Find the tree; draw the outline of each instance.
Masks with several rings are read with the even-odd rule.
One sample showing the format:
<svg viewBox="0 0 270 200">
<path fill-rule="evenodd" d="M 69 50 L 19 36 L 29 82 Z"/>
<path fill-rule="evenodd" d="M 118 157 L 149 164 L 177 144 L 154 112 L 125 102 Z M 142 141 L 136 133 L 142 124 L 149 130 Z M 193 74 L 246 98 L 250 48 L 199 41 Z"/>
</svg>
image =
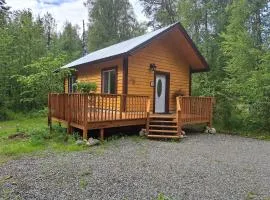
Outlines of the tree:
<svg viewBox="0 0 270 200">
<path fill-rule="evenodd" d="M 47 94 L 51 92 L 63 92 L 63 85 L 64 77 L 70 72 L 62 70 L 57 73 L 54 72 L 62 66 L 63 66 L 66 60 L 66 56 L 60 55 L 56 57 L 52 55 L 48 55 L 39 59 L 33 63 L 29 65 L 22 67 L 29 73 L 22 75 L 17 75 L 16 78 L 18 82 L 22 86 L 22 90 L 20 94 L 20 101 L 21 109 L 27 110 L 40 109 L 47 103 Z"/>
<path fill-rule="evenodd" d="M 143 29 L 136 20 L 134 14 L 133 9 L 131 5 L 128 0 L 88 0 L 86 4 L 89 12 L 88 45 L 90 51 L 96 50 L 130 38 L 142 33 L 144 31 Z"/>
<path fill-rule="evenodd" d="M 55 34 L 56 25 L 55 20 L 50 13 L 46 13 L 43 17 L 44 18 L 40 19 L 43 24 L 44 30 L 44 34 L 47 41 L 46 44 L 47 44 L 47 48 L 50 49 L 53 38 Z"/>
<path fill-rule="evenodd" d="M 262 129 L 269 128 L 269 120 L 262 118 L 255 118 L 258 116 L 269 114 L 269 93 L 265 91 L 268 89 L 270 73 L 265 67 L 266 63 L 269 63 L 269 49 L 264 49 L 258 48 L 261 32 L 256 29 L 256 37 L 254 37 L 254 31 L 253 27 L 258 25 L 258 21 L 254 20 L 250 24 L 250 18 L 257 14 L 257 9 L 254 10 L 254 4 L 252 4 L 247 0 L 243 0 L 239 1 L 233 1 L 232 5 L 229 8 L 230 13 L 229 22 L 225 33 L 222 34 L 223 39 L 222 46 L 223 51 L 226 58 L 226 66 L 225 70 L 227 75 L 224 81 L 225 90 L 228 97 L 227 99 L 234 107 L 230 110 L 231 114 L 237 116 L 239 123 L 247 128 L 260 128 Z M 261 8 L 267 5 L 266 4 L 262 4 Z M 259 108 L 258 105 L 263 106 Z"/>
<path fill-rule="evenodd" d="M 66 22 L 64 26 L 63 32 L 60 35 L 58 41 L 59 47 L 61 51 L 68 55 L 68 61 L 74 60 L 75 59 L 81 56 L 83 50 L 82 49 L 82 42 L 79 35 L 78 30 L 79 29 L 77 25 L 75 26 L 73 26 L 70 22 Z"/>
<path fill-rule="evenodd" d="M 140 0 L 144 8 L 144 11 L 147 17 L 148 16 L 150 19 L 150 23 L 148 24 L 152 26 L 155 28 L 171 24 L 177 21 L 178 16 L 177 15 L 177 0 Z"/>
<path fill-rule="evenodd" d="M 10 7 L 6 5 L 6 1 L 4 0 L 0 0 L 0 28 L 4 26 L 7 22 L 6 19 L 7 21 L 8 12 L 10 8 Z"/>
</svg>

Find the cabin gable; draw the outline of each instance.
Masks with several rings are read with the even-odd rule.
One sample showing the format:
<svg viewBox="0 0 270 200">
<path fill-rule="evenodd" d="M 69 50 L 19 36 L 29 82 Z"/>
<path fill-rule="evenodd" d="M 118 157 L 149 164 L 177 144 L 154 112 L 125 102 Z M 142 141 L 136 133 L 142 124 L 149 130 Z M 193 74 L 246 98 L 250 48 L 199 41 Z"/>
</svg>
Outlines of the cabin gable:
<svg viewBox="0 0 270 200">
<path fill-rule="evenodd" d="M 188 63 L 184 57 L 182 53 L 177 46 L 178 41 L 174 38 L 176 29 L 172 31 L 152 41 L 152 42 L 142 49 L 140 49 L 132 54 L 129 58 L 128 71 L 128 94 L 137 94 L 146 95 L 151 97 L 151 110 L 152 112 L 154 107 L 155 89 L 155 72 L 150 70 L 150 64 L 156 64 L 156 71 L 162 73 L 169 73 L 169 78 L 168 93 L 169 98 L 168 102 L 170 111 L 175 111 L 176 99 L 176 93 L 180 91 L 184 93 L 185 97 L 190 95 L 190 82 L 191 80 L 190 75 L 191 71 Z"/>
</svg>

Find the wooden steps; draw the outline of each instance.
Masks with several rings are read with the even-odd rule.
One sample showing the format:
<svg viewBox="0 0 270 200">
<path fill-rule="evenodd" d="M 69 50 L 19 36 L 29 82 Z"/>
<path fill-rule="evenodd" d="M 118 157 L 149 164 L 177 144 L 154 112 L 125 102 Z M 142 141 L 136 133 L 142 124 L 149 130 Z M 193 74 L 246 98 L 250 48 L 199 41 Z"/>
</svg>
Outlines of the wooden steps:
<svg viewBox="0 0 270 200">
<path fill-rule="evenodd" d="M 170 121 L 158 120 L 154 120 L 150 122 L 155 123 L 162 123 L 166 124 L 164 123 L 170 124 L 174 123 L 175 125 L 177 122 L 173 120 L 174 121 Z"/>
<path fill-rule="evenodd" d="M 178 133 L 177 130 L 157 130 L 149 129 L 149 133 Z M 167 126 L 167 128 L 168 128 L 168 127 Z M 170 127 L 169 126 L 169 128 L 170 128 Z"/>
<path fill-rule="evenodd" d="M 148 135 L 148 138 L 162 138 L 167 139 L 165 138 L 170 139 L 178 139 L 183 138 L 181 136 L 173 135 Z"/>
<path fill-rule="evenodd" d="M 151 116 L 150 114 L 147 124 L 148 129 L 148 133 L 147 137 L 150 138 L 162 138 L 167 139 L 165 138 L 172 139 L 178 139 L 182 138 L 180 128 L 178 128 L 178 124 L 177 123 L 175 114 L 152 114 Z"/>
<path fill-rule="evenodd" d="M 149 125 L 149 127 L 162 128 L 166 128 L 169 126 L 167 125 Z M 174 125 L 168 127 L 172 128 L 177 128 L 177 126 L 172 126 Z"/>
</svg>

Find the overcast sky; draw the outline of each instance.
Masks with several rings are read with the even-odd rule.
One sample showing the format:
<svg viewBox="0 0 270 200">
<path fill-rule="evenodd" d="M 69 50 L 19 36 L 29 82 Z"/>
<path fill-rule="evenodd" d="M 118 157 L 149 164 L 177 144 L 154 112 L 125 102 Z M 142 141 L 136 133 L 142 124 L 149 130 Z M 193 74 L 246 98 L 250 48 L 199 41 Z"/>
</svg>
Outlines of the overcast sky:
<svg viewBox="0 0 270 200">
<path fill-rule="evenodd" d="M 86 22 L 88 18 L 87 14 L 87 10 L 85 6 L 84 8 L 83 2 L 87 1 L 85 0 L 6 0 L 7 5 L 10 6 L 12 10 L 16 10 L 21 9 L 30 8 L 37 17 L 38 14 L 42 15 L 48 12 L 52 14 L 56 20 L 57 25 L 57 29 L 58 31 L 62 29 L 65 21 L 69 21 L 73 24 L 77 24 L 82 27 L 82 22 L 83 18 Z M 139 0 L 130 0 L 133 6 L 136 16 L 139 21 L 145 21 L 146 19 L 142 12 L 142 8 L 139 2 Z"/>
</svg>

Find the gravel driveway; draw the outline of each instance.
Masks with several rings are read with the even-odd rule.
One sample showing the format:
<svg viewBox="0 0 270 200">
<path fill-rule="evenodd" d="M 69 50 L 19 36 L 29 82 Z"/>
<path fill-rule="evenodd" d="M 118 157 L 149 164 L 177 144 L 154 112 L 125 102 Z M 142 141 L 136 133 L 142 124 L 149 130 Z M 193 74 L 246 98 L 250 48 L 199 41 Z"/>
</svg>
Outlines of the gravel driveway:
<svg viewBox="0 0 270 200">
<path fill-rule="evenodd" d="M 19 160 L 11 161 L 0 167 L 0 195 L 3 199 L 19 197 L 19 199 L 129 199 L 156 199 L 162 193 L 171 199 L 270 199 L 270 142 L 225 135 L 210 135 L 201 134 L 191 135 L 180 142 L 166 142 L 128 137 L 109 142 L 108 144 L 92 148 L 82 152 L 54 154 L 50 153 L 40 157 L 26 157 Z"/>
</svg>

